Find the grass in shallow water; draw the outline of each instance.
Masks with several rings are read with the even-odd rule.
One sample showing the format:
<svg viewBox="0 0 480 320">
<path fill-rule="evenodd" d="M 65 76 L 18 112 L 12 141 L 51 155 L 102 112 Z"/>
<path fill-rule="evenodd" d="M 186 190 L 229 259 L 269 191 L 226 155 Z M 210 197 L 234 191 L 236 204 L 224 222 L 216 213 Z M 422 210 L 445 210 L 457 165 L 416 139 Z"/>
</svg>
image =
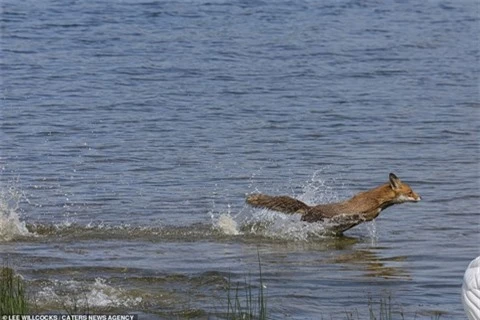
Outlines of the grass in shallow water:
<svg viewBox="0 0 480 320">
<path fill-rule="evenodd" d="M 28 310 L 28 305 L 26 297 L 24 283 L 20 276 L 16 275 L 13 269 L 6 267 L 2 267 L 0 270 L 0 314 L 3 315 L 26 314 Z"/>
<path fill-rule="evenodd" d="M 227 295 L 227 307 L 226 320 L 267 320 L 267 303 L 265 293 L 265 285 L 263 280 L 260 256 L 257 251 L 259 268 L 259 282 L 257 288 L 249 281 L 245 280 L 243 286 L 239 283 L 232 285 L 231 279 L 228 280 Z"/>
</svg>

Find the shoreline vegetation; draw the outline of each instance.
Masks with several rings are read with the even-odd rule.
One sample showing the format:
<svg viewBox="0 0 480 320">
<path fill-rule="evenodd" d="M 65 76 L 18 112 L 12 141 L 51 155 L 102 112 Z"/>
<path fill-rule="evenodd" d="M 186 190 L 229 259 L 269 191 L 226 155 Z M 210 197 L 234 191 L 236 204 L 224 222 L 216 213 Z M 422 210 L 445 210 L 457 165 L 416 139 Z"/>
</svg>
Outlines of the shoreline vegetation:
<svg viewBox="0 0 480 320">
<path fill-rule="evenodd" d="M 260 256 L 258 256 L 259 269 L 258 273 L 259 277 L 258 283 L 252 283 L 251 276 L 245 278 L 244 282 L 232 282 L 231 277 L 228 278 L 225 301 L 226 301 L 226 312 L 219 312 L 214 315 L 212 319 L 239 320 L 261 320 L 274 319 L 269 316 L 267 305 L 268 298 L 265 281 L 264 281 L 261 267 Z M 9 266 L 0 267 L 0 315 L 16 315 L 35 314 L 38 308 L 34 301 L 29 301 L 27 294 L 25 281 Z M 392 302 L 391 295 L 376 302 L 370 297 L 367 303 L 368 319 L 373 320 L 403 320 L 408 319 Z M 331 315 L 319 315 L 320 319 L 337 319 L 356 320 L 365 319 L 364 314 L 360 314 L 358 310 L 348 311 L 335 317 Z M 63 310 L 58 310 L 59 313 L 68 314 L 95 314 L 95 310 L 91 310 L 88 306 L 81 306 L 77 305 L 74 309 L 64 307 Z M 204 318 L 206 314 L 203 312 L 178 312 L 173 315 L 173 319 L 187 319 Z M 430 319 L 439 320 L 442 314 L 438 312 L 430 315 Z M 413 319 L 417 318 L 416 314 Z"/>
<path fill-rule="evenodd" d="M 29 311 L 27 299 L 25 289 L 25 285 L 23 279 L 18 275 L 16 275 L 13 269 L 7 266 L 5 266 L 0 268 L 0 315 L 25 314 Z"/>
<path fill-rule="evenodd" d="M 256 296 L 253 294 L 254 285 L 245 279 L 243 290 L 240 289 L 240 283 L 237 283 L 235 287 L 232 287 L 232 282 L 230 276 L 228 280 L 227 293 L 227 309 L 226 320 L 264 320 L 268 319 L 267 310 L 267 302 L 265 290 L 266 286 L 263 279 L 260 254 L 257 250 L 259 274 L 258 292 Z M 243 294 L 244 299 L 240 298 Z"/>
</svg>

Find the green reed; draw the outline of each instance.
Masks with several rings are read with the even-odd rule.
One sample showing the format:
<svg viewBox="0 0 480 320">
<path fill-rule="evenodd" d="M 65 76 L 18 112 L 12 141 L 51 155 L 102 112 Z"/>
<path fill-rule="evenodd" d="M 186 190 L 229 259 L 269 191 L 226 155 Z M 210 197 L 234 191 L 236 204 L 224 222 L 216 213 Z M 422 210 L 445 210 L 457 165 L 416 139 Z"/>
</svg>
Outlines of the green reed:
<svg viewBox="0 0 480 320">
<path fill-rule="evenodd" d="M 3 315 L 26 314 L 28 309 L 26 296 L 25 289 L 23 281 L 19 276 L 15 275 L 14 270 L 8 267 L 2 267 L 0 270 L 0 314 Z"/>
<path fill-rule="evenodd" d="M 238 281 L 233 288 L 230 276 L 228 280 L 227 293 L 227 307 L 226 320 L 263 320 L 267 319 L 267 303 L 265 293 L 265 287 L 263 279 L 260 257 L 259 253 L 257 250 L 259 269 L 259 278 L 258 289 L 256 290 L 250 281 L 245 280 L 242 287 Z M 254 291 L 257 291 L 256 295 Z"/>
<path fill-rule="evenodd" d="M 368 305 L 369 316 L 368 320 L 406 320 L 405 316 L 403 312 L 398 310 L 400 306 L 396 306 L 393 304 L 391 296 L 389 296 L 380 298 L 379 302 L 374 302 L 372 298 L 369 298 Z M 362 319 L 356 309 L 355 313 L 351 312 L 346 312 L 346 319 L 349 320 L 363 319 L 363 316 Z M 440 313 L 436 313 L 431 316 L 431 320 L 439 320 L 441 315 Z M 413 320 L 417 320 L 417 314 L 414 314 Z M 397 309 L 396 311 L 393 309 Z"/>
<path fill-rule="evenodd" d="M 374 309 L 374 304 L 372 300 L 370 298 L 369 305 L 369 311 L 370 319 L 373 320 L 391 320 L 393 319 L 393 315 L 391 297 L 389 296 L 386 298 L 381 298 L 379 303 L 378 318 Z"/>
</svg>

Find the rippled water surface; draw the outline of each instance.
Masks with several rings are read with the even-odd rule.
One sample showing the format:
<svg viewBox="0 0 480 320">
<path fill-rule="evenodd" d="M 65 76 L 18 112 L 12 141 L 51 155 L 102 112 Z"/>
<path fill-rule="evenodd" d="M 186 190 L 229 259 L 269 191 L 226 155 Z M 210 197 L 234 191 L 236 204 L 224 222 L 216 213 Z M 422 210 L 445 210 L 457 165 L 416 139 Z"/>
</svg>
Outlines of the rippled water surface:
<svg viewBox="0 0 480 320">
<path fill-rule="evenodd" d="M 463 273 L 470 260 L 480 254 L 479 81 L 479 6 L 477 1 L 138 1 L 6 1 L 1 2 L 0 259 L 23 276 L 39 312 L 66 310 L 72 302 L 93 312 L 136 312 L 144 319 L 216 319 L 226 310 L 228 286 L 248 284 L 255 291 L 264 285 L 270 319 L 323 319 L 368 318 L 368 305 L 391 296 L 394 312 L 403 312 L 406 318 L 464 319 L 459 295 Z M 420 203 L 397 205 L 383 212 L 376 221 L 353 228 L 340 237 L 325 235 L 326 225 L 303 223 L 299 217 L 250 208 L 243 202 L 247 193 L 289 194 L 309 203 L 334 202 L 386 182 L 390 172 L 394 172 L 424 198 Z"/>
</svg>

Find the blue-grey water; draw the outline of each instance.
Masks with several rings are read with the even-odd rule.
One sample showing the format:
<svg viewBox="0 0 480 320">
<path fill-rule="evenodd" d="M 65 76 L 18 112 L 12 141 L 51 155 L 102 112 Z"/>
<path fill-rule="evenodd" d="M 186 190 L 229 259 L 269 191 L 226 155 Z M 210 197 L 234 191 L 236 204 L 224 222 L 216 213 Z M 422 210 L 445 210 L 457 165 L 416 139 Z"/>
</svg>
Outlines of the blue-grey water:
<svg viewBox="0 0 480 320">
<path fill-rule="evenodd" d="M 268 1 L 180 1 L 91 1 L 3 0 L 1 4 L 0 258 L 24 278 L 37 312 L 78 311 L 139 313 L 142 319 L 216 319 L 227 309 L 226 288 L 238 282 L 259 289 L 259 257 L 270 319 L 369 319 L 369 303 L 378 315 L 379 301 L 391 297 L 395 317 L 409 319 L 465 319 L 459 295 L 463 273 L 470 260 L 479 255 L 480 198 L 479 125 L 480 120 L 479 3 L 474 0 L 446 1 Z M 247 207 L 244 195 L 254 192 L 292 195 L 311 204 L 339 200 L 386 182 L 392 171 L 423 197 L 421 202 L 390 207 L 372 223 L 361 225 L 336 238 L 322 234 L 323 224 L 305 224 L 296 217 Z"/>
</svg>

